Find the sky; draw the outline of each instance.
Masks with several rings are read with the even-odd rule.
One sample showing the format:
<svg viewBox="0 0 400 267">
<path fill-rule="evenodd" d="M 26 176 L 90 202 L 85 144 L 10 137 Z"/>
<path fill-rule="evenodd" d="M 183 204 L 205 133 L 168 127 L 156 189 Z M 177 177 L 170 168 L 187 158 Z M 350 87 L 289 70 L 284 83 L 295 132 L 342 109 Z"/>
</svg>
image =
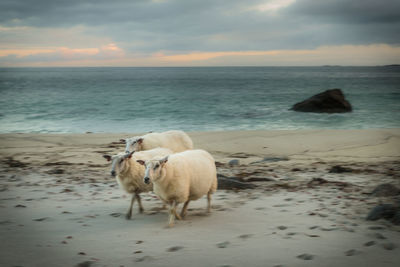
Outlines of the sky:
<svg viewBox="0 0 400 267">
<path fill-rule="evenodd" d="M 12 0 L 0 0 L 0 67 L 36 66 L 40 67 L 63 66 L 265 66 L 374 65 L 400 64 L 400 0 L 214 0 Z"/>
</svg>

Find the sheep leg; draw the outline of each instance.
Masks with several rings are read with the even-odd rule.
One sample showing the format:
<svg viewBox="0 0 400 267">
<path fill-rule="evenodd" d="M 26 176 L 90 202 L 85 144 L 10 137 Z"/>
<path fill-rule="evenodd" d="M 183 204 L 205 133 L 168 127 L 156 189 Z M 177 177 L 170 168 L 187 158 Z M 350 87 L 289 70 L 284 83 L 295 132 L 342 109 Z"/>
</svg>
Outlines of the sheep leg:
<svg viewBox="0 0 400 267">
<path fill-rule="evenodd" d="M 136 196 L 134 195 L 132 195 L 130 206 L 130 207 L 126 215 L 126 219 L 129 219 L 127 220 L 131 219 L 132 213 L 132 209 L 135 199 Z"/>
<path fill-rule="evenodd" d="M 144 209 L 142 205 L 141 199 L 139 194 L 135 194 L 135 196 L 138 202 L 139 208 L 139 212 L 142 213 L 144 212 Z"/>
<path fill-rule="evenodd" d="M 184 205 L 181 211 L 181 214 L 180 214 L 183 219 L 185 216 L 186 216 L 188 204 L 189 204 L 190 200 L 187 200 L 184 204 Z"/>
<path fill-rule="evenodd" d="M 207 212 L 210 213 L 211 211 L 211 192 L 208 192 L 207 197 Z"/>
<path fill-rule="evenodd" d="M 174 201 L 170 204 L 169 211 L 169 227 L 171 227 L 173 226 L 175 221 L 175 217 L 180 220 L 182 218 L 177 214 L 176 210 L 178 203 L 175 201 Z"/>
</svg>

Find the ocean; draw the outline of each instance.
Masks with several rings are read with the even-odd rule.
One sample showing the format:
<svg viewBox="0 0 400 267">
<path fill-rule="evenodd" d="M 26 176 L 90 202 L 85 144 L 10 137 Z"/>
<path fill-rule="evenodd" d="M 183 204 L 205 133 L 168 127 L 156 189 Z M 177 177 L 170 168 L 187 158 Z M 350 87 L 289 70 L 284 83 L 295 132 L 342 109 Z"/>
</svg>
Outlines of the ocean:
<svg viewBox="0 0 400 267">
<path fill-rule="evenodd" d="M 100 67 L 96 68 L 0 68 L 0 133 L 38 133 L 137 132 L 160 131 L 175 129 L 188 131 L 305 129 L 347 129 L 400 128 L 400 67 L 343 67 L 327 66 L 325 67 L 235 67 L 127 68 Z M 324 114 L 296 112 L 289 110 L 292 105 L 313 95 L 332 88 L 340 88 L 353 106 L 353 112 L 340 114 Z"/>
</svg>

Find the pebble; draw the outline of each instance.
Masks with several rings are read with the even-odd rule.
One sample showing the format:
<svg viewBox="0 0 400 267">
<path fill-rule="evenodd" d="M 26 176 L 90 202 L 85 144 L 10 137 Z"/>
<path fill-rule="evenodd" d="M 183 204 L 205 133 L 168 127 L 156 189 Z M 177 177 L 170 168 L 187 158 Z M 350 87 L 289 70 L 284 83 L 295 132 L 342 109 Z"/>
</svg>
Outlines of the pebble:
<svg viewBox="0 0 400 267">
<path fill-rule="evenodd" d="M 305 254 L 298 255 L 297 258 L 305 260 L 312 260 L 314 257 L 314 255 L 309 254 L 305 253 Z"/>
<path fill-rule="evenodd" d="M 364 246 L 368 247 L 371 246 L 375 245 L 377 243 L 374 241 L 369 241 L 365 243 L 364 242 Z"/>
<path fill-rule="evenodd" d="M 378 239 L 382 239 L 382 240 L 387 238 L 380 233 L 374 233 L 373 236 L 374 237 Z"/>
<path fill-rule="evenodd" d="M 388 250 L 392 250 L 396 248 L 396 245 L 392 243 L 388 242 L 390 243 L 385 243 L 382 245 L 384 249 Z"/>
<path fill-rule="evenodd" d="M 323 231 L 333 231 L 338 229 L 336 228 L 327 228 L 321 227 L 323 228 L 319 228 Z"/>
<path fill-rule="evenodd" d="M 244 239 L 245 239 L 249 238 L 253 236 L 252 234 L 242 234 L 244 235 L 240 235 L 239 238 Z"/>
<path fill-rule="evenodd" d="M 26 208 L 26 206 L 24 205 L 19 204 L 14 207 L 18 208 Z"/>
<path fill-rule="evenodd" d="M 288 228 L 285 226 L 278 226 L 277 228 L 280 230 L 284 230 Z"/>
<path fill-rule="evenodd" d="M 168 247 L 167 252 L 174 252 L 180 250 L 184 248 L 183 246 L 174 246 L 169 248 Z"/>
<path fill-rule="evenodd" d="M 352 256 L 360 253 L 360 252 L 354 249 L 352 249 L 345 252 L 346 257 L 347 256 Z"/>
<path fill-rule="evenodd" d="M 225 248 L 231 243 L 229 241 L 225 241 L 225 242 L 218 243 L 217 246 L 219 248 Z"/>
<path fill-rule="evenodd" d="M 74 266 L 76 267 L 90 267 L 93 262 L 94 261 L 85 261 L 80 263 L 76 265 Z"/>
<path fill-rule="evenodd" d="M 311 230 L 318 228 L 320 226 L 313 226 L 309 227 L 310 231 Z"/>
<path fill-rule="evenodd" d="M 227 163 L 231 166 L 235 166 L 239 165 L 240 161 L 237 159 L 233 159 L 231 160 Z"/>
</svg>

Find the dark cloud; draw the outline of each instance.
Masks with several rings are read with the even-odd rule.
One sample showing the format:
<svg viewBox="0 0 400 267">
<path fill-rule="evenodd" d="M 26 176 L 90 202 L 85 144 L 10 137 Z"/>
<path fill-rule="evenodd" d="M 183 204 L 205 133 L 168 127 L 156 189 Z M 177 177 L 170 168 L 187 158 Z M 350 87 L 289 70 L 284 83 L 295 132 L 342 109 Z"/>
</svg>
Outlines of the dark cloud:
<svg viewBox="0 0 400 267">
<path fill-rule="evenodd" d="M 67 1 L 45 0 L 1 0 L 0 5 L 0 25 L 7 26 L 57 27 L 66 28 L 81 25 L 88 28 L 88 35 L 99 36 L 107 36 L 129 52 L 146 54 L 158 51 L 226 51 L 284 49 L 308 49 L 326 45 L 385 43 L 397 45 L 400 43 L 399 31 L 400 25 L 400 0 L 325 0 L 321 1 L 307 0 L 298 0 L 291 5 L 273 13 L 262 12 L 254 7 L 269 1 L 253 0 L 246 1 L 238 0 L 205 0 L 201 1 L 189 0 L 142 1 L 120 0 L 109 1 L 101 0 L 71 0 Z"/>
</svg>

